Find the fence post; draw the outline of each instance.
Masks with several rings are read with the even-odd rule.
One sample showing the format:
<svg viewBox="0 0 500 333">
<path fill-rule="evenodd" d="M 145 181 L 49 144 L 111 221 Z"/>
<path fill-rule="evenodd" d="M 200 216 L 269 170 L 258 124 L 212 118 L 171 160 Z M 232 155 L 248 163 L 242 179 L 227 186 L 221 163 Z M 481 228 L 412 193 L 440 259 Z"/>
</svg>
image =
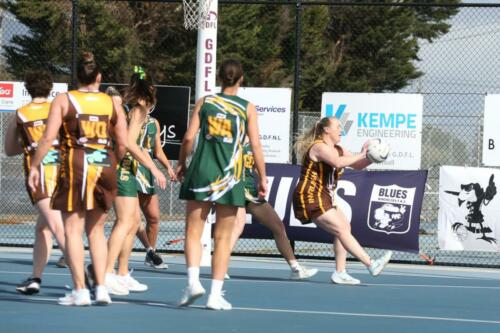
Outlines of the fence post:
<svg viewBox="0 0 500 333">
<path fill-rule="evenodd" d="M 71 44 L 72 42 L 71 53 L 71 85 L 74 90 L 77 86 L 77 80 L 76 71 L 78 56 L 78 30 L 79 24 L 78 20 L 79 10 L 79 0 L 72 0 L 72 37 Z"/>
<path fill-rule="evenodd" d="M 301 67 L 300 62 L 301 22 L 301 0 L 297 0 L 296 5 L 296 13 L 295 36 L 295 63 L 294 84 L 293 93 L 294 99 L 294 103 L 292 129 L 292 147 L 295 142 L 298 131 L 298 126 L 300 90 L 300 75 Z M 292 163 L 297 165 L 297 157 L 295 152 L 292 148 Z"/>
</svg>

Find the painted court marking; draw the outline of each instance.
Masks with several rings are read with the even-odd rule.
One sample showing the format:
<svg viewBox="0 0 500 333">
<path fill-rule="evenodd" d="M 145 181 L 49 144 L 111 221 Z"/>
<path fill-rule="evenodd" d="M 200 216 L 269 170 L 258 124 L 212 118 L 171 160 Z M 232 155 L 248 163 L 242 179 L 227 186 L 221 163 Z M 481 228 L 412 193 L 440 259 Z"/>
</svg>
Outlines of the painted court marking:
<svg viewBox="0 0 500 333">
<path fill-rule="evenodd" d="M 361 283 L 361 286 L 388 287 L 422 288 L 448 288 L 473 289 L 500 290 L 500 286 L 479 286 L 457 285 L 429 284 L 405 284 L 383 283 Z M 294 280 L 266 280 L 259 277 L 259 280 L 235 278 L 226 281 L 232 283 L 269 283 L 288 284 L 307 283 L 307 280 L 300 281 Z M 186 276 L 174 277 L 145 276 L 135 275 L 135 278 L 147 280 L 185 280 Z M 32 272 L 3 271 L 0 271 L 0 274 L 11 274 L 28 275 Z M 70 273 L 58 273 L 44 272 L 44 275 L 65 276 L 70 276 Z M 211 280 L 211 277 L 201 277 L 200 280 Z M 346 286 L 352 288 L 356 288 L 356 286 Z"/>
<path fill-rule="evenodd" d="M 236 307 L 233 307 L 233 310 L 255 312 L 282 313 L 312 315 L 338 316 L 345 317 L 358 317 L 375 318 L 398 319 L 423 320 L 454 322 L 473 323 L 485 324 L 500 325 L 500 321 L 491 320 L 471 319 L 447 317 L 418 316 L 410 315 L 385 314 L 371 313 L 342 312 L 326 311 L 298 310 L 273 308 Z M 57 302 L 57 299 L 53 298 L 32 297 L 28 297 L 24 299 L 37 301 L 48 301 Z M 151 302 L 145 302 L 146 305 L 165 307 L 171 308 L 173 306 L 165 303 Z M 126 305 L 134 304 L 134 302 L 122 301 L 117 301 L 112 303 Z M 23 299 L 20 297 L 1 297 L 0 299 L 7 300 L 14 300 Z M 191 306 L 192 308 L 201 309 L 206 309 L 202 306 Z"/>
</svg>

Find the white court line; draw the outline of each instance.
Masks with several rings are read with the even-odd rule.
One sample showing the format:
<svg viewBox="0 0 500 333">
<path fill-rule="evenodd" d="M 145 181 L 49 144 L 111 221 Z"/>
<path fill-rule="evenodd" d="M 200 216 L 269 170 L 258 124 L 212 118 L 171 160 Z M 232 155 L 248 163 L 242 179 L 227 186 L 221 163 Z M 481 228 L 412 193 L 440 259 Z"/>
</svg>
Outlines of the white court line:
<svg viewBox="0 0 500 333">
<path fill-rule="evenodd" d="M 447 317 L 416 316 L 410 315 L 385 314 L 369 313 L 344 312 L 324 311 L 300 310 L 269 308 L 237 307 L 233 307 L 233 310 L 243 311 L 258 312 L 281 313 L 313 315 L 341 316 L 348 317 L 386 318 L 391 319 L 407 319 L 420 320 L 443 321 L 454 322 L 475 323 L 500 325 L 500 321 L 490 320 L 470 319 Z M 151 302 L 147 302 L 142 304 L 172 308 L 173 306 L 165 303 Z M 53 298 L 46 298 L 28 297 L 29 300 L 52 301 L 57 302 L 57 299 Z M 113 301 L 113 304 L 125 304 L 123 305 L 138 304 L 132 301 Z M 205 309 L 204 306 L 192 306 L 191 307 L 199 309 Z"/>
<path fill-rule="evenodd" d="M 361 283 L 361 286 L 390 287 L 422 288 L 448 288 L 471 289 L 479 289 L 500 290 L 500 286 L 478 286 L 456 285 L 447 285 L 425 284 L 404 284 L 382 283 Z M 259 277 L 259 280 L 234 278 L 225 281 L 231 283 L 267 283 L 290 284 L 294 284 L 307 283 L 307 280 L 266 280 Z M 141 276 L 135 275 L 134 278 L 141 280 L 186 280 L 186 276 L 180 277 L 159 277 Z M 25 275 L 32 274 L 29 272 L 22 272 L 0 271 L 0 274 L 18 274 Z M 70 273 L 52 273 L 44 272 L 43 275 L 70 276 Z M 200 277 L 200 280 L 211 280 L 211 277 Z M 337 286 L 338 288 L 343 287 L 356 288 L 356 286 Z"/>
<path fill-rule="evenodd" d="M 412 287 L 419 288 L 417 287 L 430 288 L 452 288 L 473 289 L 487 289 L 500 290 L 500 287 L 488 286 L 470 286 L 448 285 L 443 285 L 421 284 L 392 284 L 388 283 L 384 284 L 362 283 L 360 284 L 363 285 L 371 286 L 390 287 Z"/>
<path fill-rule="evenodd" d="M 387 272 L 382 275 L 387 276 L 404 276 L 421 277 L 441 279 L 448 279 L 471 280 L 494 281 L 499 280 L 495 278 L 473 277 L 459 277 L 439 275 L 434 275 L 398 273 Z M 239 281 L 244 282 L 246 281 L 258 283 L 260 282 L 265 283 L 298 283 L 303 282 L 308 280 L 288 280 L 283 277 L 273 277 L 276 279 L 284 279 L 282 280 L 265 280 L 265 276 L 259 276 L 260 280 L 246 279 L 234 279 L 234 281 Z M 157 277 L 141 276 L 133 275 L 137 278 L 144 279 L 160 279 L 171 280 L 184 279 L 187 277 Z M 1 274 L 13 274 L 28 275 L 33 273 L 31 272 L 4 271 L 0 271 Z M 43 275 L 66 276 L 70 276 L 70 273 L 62 273 L 44 272 Z M 410 284 L 406 285 L 401 284 L 400 286 L 425 286 L 423 285 L 414 285 Z M 365 285 L 380 285 L 376 284 L 362 283 Z M 209 279 L 203 277 L 200 279 Z M 389 285 L 387 284 L 379 284 L 382 285 Z M 424 285 L 427 286 L 433 286 L 431 285 Z M 355 274 L 359 274 L 356 271 Z M 235 276 L 239 276 L 236 273 Z M 398 286 L 396 283 L 394 286 Z"/>
<path fill-rule="evenodd" d="M 261 312 L 287 313 L 296 314 L 310 314 L 321 315 L 340 316 L 357 317 L 380 318 L 403 319 L 428 320 L 441 321 L 463 322 L 472 323 L 478 323 L 493 324 L 500 325 L 500 321 L 487 320 L 469 319 L 446 317 L 415 316 L 409 315 L 383 314 L 356 313 L 348 312 L 341 312 L 319 311 L 299 310 L 283 309 L 261 308 L 233 307 L 233 310 Z"/>
</svg>

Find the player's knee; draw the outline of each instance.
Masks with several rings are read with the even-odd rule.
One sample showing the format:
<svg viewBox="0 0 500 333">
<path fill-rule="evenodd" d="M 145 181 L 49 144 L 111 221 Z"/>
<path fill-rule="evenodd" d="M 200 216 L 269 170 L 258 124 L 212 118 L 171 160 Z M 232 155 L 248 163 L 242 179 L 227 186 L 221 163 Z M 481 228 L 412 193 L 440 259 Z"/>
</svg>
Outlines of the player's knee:
<svg viewBox="0 0 500 333">
<path fill-rule="evenodd" d="M 159 215 L 149 215 L 147 219 L 147 224 L 150 225 L 155 225 L 155 226 L 159 224 L 160 220 L 160 219 Z"/>
</svg>

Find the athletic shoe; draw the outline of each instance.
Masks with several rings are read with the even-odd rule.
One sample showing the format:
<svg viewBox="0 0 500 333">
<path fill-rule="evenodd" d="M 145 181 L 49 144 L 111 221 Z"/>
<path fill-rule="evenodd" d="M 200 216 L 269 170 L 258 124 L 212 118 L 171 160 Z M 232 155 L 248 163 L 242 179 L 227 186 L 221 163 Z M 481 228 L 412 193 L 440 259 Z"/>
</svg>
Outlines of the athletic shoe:
<svg viewBox="0 0 500 333">
<path fill-rule="evenodd" d="M 350 276 L 345 270 L 341 272 L 334 271 L 332 275 L 331 276 L 331 281 L 336 284 L 338 284 L 357 285 L 361 283 L 360 280 Z"/>
<path fill-rule="evenodd" d="M 300 280 L 307 279 L 315 275 L 318 271 L 318 269 L 308 269 L 303 266 L 300 266 L 296 269 L 292 269 L 291 276 L 290 274 L 290 279 L 295 280 Z"/>
<path fill-rule="evenodd" d="M 63 254 L 58 260 L 55 265 L 57 266 L 55 267 L 63 268 L 67 268 L 67 264 L 64 256 Z"/>
<path fill-rule="evenodd" d="M 40 290 L 41 282 L 41 278 L 31 277 L 25 280 L 20 284 L 16 286 L 16 290 L 21 293 L 26 295 L 30 295 L 38 293 Z"/>
<path fill-rule="evenodd" d="M 162 258 L 161 257 L 157 252 L 153 250 L 149 250 L 146 255 L 145 260 L 145 265 L 150 266 L 157 269 L 168 269 L 168 264 L 164 263 Z"/>
<path fill-rule="evenodd" d="M 130 273 L 124 276 L 120 276 L 116 277 L 121 280 L 124 285 L 128 288 L 129 292 L 144 292 L 148 290 L 148 286 L 139 282 L 131 276 L 131 271 Z"/>
<path fill-rule="evenodd" d="M 122 296 L 130 294 L 129 293 L 129 291 L 127 287 L 123 281 L 116 275 L 112 273 L 106 273 L 105 278 L 105 285 L 109 293 L 113 295 L 118 295 Z"/>
<path fill-rule="evenodd" d="M 87 306 L 91 305 L 90 292 L 88 289 L 81 289 L 77 291 L 75 290 L 74 289 L 71 293 L 64 295 L 66 296 L 58 299 L 58 304 L 68 306 Z"/>
<path fill-rule="evenodd" d="M 232 305 L 224 299 L 223 294 L 224 296 L 224 292 L 223 291 L 221 295 L 216 295 L 210 294 L 207 301 L 206 308 L 214 310 L 230 310 L 232 309 Z"/>
<path fill-rule="evenodd" d="M 106 287 L 101 285 L 95 287 L 95 300 L 97 305 L 107 305 L 112 303 L 112 302 Z"/>
<path fill-rule="evenodd" d="M 230 280 L 231 279 L 229 275 L 226 273 L 224 279 L 226 280 Z"/>
<path fill-rule="evenodd" d="M 86 287 L 90 290 L 93 290 L 95 287 L 96 282 L 94 269 L 92 264 L 88 264 L 88 265 L 84 267 L 84 273 L 85 283 Z"/>
<path fill-rule="evenodd" d="M 196 300 L 204 295 L 206 291 L 205 290 L 199 281 L 197 282 L 191 286 L 188 285 L 183 291 L 183 295 L 179 303 L 178 302 L 178 306 L 188 306 L 196 301 Z"/>
<path fill-rule="evenodd" d="M 372 262 L 368 269 L 372 276 L 376 276 L 379 275 L 384 268 L 386 264 L 390 261 L 392 255 L 392 251 L 387 251 L 383 256 L 375 260 L 372 260 Z"/>
</svg>

